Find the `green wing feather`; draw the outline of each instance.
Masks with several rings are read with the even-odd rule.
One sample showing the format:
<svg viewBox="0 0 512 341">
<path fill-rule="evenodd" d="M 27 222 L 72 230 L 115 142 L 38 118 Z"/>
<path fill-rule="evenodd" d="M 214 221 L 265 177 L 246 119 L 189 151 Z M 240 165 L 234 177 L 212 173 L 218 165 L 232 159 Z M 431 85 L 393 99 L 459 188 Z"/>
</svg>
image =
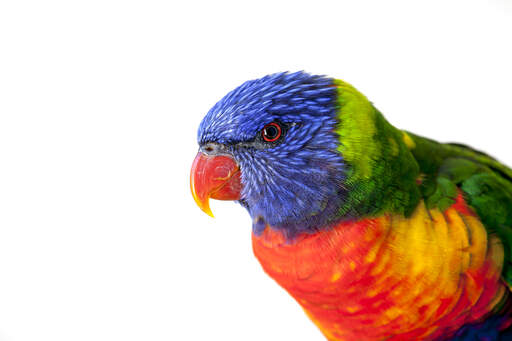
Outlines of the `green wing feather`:
<svg viewBox="0 0 512 341">
<path fill-rule="evenodd" d="M 339 125 L 336 130 L 340 140 L 339 150 L 342 155 L 347 168 L 345 185 L 348 194 L 339 212 L 339 216 L 362 217 L 377 216 L 385 212 L 393 212 L 410 216 L 420 199 L 420 194 L 415 181 L 419 171 L 417 164 L 403 140 L 403 132 L 393 127 L 362 93 L 349 84 L 340 80 L 335 80 L 338 90 L 338 111 Z"/>
<path fill-rule="evenodd" d="M 340 216 L 361 217 L 377 216 L 385 212 L 393 212 L 409 216 L 422 198 L 430 208 L 436 207 L 443 210 L 454 203 L 460 189 L 469 205 L 476 211 L 489 233 L 496 234 L 503 243 L 505 250 L 505 258 L 503 276 L 512 288 L 512 170 L 486 154 L 459 144 L 443 144 L 399 130 L 392 126 L 362 93 L 349 84 L 340 80 L 335 80 L 338 91 L 338 111 L 339 125 L 336 130 L 340 140 L 339 152 L 343 155 L 347 170 L 346 186 L 348 190 L 346 201 L 340 210 Z"/>
<path fill-rule="evenodd" d="M 423 180 L 420 187 L 423 197 L 429 207 L 438 207 L 443 210 L 453 203 L 458 189 L 461 189 L 468 204 L 474 208 L 489 233 L 496 234 L 503 243 L 505 251 L 505 258 L 503 276 L 507 283 L 512 286 L 512 170 L 486 154 L 460 144 L 443 144 L 411 134 L 408 134 L 414 142 L 411 152 L 418 163 Z"/>
</svg>

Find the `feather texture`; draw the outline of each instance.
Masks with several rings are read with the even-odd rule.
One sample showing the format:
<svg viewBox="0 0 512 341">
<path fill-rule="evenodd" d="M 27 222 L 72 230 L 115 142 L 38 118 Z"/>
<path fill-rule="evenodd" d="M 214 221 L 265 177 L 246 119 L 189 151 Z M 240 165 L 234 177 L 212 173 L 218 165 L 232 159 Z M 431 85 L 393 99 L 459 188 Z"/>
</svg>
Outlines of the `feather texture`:
<svg viewBox="0 0 512 341">
<path fill-rule="evenodd" d="M 465 203 L 460 193 L 456 202 L 443 212 L 436 208 L 428 210 L 422 201 L 409 218 L 394 214 L 386 214 L 376 218 L 341 223 L 331 230 L 303 236 L 292 243 L 287 242 L 283 235 L 267 227 L 261 236 L 253 236 L 253 249 L 264 270 L 294 297 L 329 340 L 447 340 L 455 337 L 461 327 L 479 322 L 492 315 L 499 316 L 493 330 L 505 329 L 511 321 L 510 310 L 503 311 L 503 306 L 509 298 L 508 288 L 500 278 L 504 258 L 503 247 L 497 236 L 489 235 L 475 213 Z"/>
<path fill-rule="evenodd" d="M 398 129 L 391 125 L 366 97 L 352 86 L 340 80 L 298 72 L 276 74 L 246 82 L 228 94 L 210 110 L 200 125 L 198 139 L 199 145 L 216 144 L 240 166 L 242 188 L 239 201 L 249 212 L 253 221 L 253 249 L 264 270 L 291 294 L 330 340 L 368 341 L 387 340 L 448 340 L 471 341 L 512 340 L 512 299 L 510 293 L 512 285 L 512 170 L 486 154 L 460 144 L 443 144 Z M 270 123 L 278 124 L 284 137 L 270 143 L 261 140 L 261 129 Z"/>
</svg>

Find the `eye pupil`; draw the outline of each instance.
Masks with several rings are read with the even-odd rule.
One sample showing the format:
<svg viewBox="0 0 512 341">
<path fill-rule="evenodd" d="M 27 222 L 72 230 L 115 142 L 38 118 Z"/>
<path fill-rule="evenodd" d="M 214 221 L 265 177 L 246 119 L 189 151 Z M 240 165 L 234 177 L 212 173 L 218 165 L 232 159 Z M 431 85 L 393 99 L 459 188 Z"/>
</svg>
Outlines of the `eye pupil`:
<svg viewBox="0 0 512 341">
<path fill-rule="evenodd" d="M 281 127 L 278 123 L 273 122 L 269 124 L 268 124 L 263 128 L 262 133 L 263 139 L 268 142 L 273 142 L 279 139 L 281 135 L 282 131 Z"/>
<path fill-rule="evenodd" d="M 276 128 L 273 126 L 266 128 L 265 133 L 265 135 L 269 138 L 274 138 L 278 133 L 277 128 Z"/>
</svg>

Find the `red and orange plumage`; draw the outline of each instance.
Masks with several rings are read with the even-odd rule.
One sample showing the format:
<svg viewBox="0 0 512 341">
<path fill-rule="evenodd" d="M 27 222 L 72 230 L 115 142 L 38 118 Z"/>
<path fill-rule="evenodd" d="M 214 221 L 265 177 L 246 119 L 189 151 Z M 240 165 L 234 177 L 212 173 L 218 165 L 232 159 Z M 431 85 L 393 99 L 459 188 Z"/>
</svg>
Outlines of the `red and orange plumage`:
<svg viewBox="0 0 512 341">
<path fill-rule="evenodd" d="M 434 209 L 428 211 L 422 203 L 409 219 L 392 215 L 341 223 L 329 230 L 310 235 L 302 235 L 292 242 L 286 240 L 282 234 L 267 227 L 261 236 L 253 236 L 253 251 L 267 273 L 293 296 L 329 340 L 414 340 L 425 337 L 431 340 L 454 333 L 459 326 L 477 321 L 497 307 L 507 293 L 506 283 L 500 279 L 503 262 L 503 245 L 494 237 L 487 243 L 487 233 L 475 214 L 465 203 L 460 194 L 457 202 L 444 212 Z M 510 318 L 502 322 L 503 329 L 509 325 Z M 393 333 L 400 336 L 386 338 Z"/>
<path fill-rule="evenodd" d="M 512 170 L 485 154 L 462 145 L 437 143 L 393 127 L 363 94 L 344 81 L 300 73 L 282 73 L 247 82 L 230 93 L 212 108 L 200 125 L 198 137 L 200 148 L 191 172 L 191 186 L 196 203 L 209 214 L 208 198 L 239 201 L 249 212 L 253 221 L 253 249 L 265 272 L 290 293 L 330 341 L 395 341 L 399 340 L 454 341 L 491 341 L 512 340 L 512 183 Z"/>
</svg>

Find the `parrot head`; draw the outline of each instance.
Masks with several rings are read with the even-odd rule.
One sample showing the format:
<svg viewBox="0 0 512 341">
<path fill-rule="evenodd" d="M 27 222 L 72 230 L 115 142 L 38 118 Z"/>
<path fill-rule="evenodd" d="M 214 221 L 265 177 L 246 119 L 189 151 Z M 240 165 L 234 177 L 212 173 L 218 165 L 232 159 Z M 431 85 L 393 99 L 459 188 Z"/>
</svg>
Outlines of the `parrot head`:
<svg viewBox="0 0 512 341">
<path fill-rule="evenodd" d="M 302 232 L 312 232 L 320 226 L 327 226 L 338 217 L 338 211 L 345 196 L 346 169 L 342 154 L 339 150 L 340 140 L 336 130 L 338 124 L 337 113 L 337 91 L 333 79 L 321 76 L 315 76 L 302 72 L 292 73 L 279 73 L 246 82 L 229 93 L 211 108 L 200 124 L 198 134 L 199 151 L 193 163 L 190 177 L 192 194 L 199 207 L 211 216 L 208 199 L 235 200 L 247 209 L 253 220 L 253 233 L 260 234 L 267 225 L 280 230 L 289 237 Z"/>
</svg>

